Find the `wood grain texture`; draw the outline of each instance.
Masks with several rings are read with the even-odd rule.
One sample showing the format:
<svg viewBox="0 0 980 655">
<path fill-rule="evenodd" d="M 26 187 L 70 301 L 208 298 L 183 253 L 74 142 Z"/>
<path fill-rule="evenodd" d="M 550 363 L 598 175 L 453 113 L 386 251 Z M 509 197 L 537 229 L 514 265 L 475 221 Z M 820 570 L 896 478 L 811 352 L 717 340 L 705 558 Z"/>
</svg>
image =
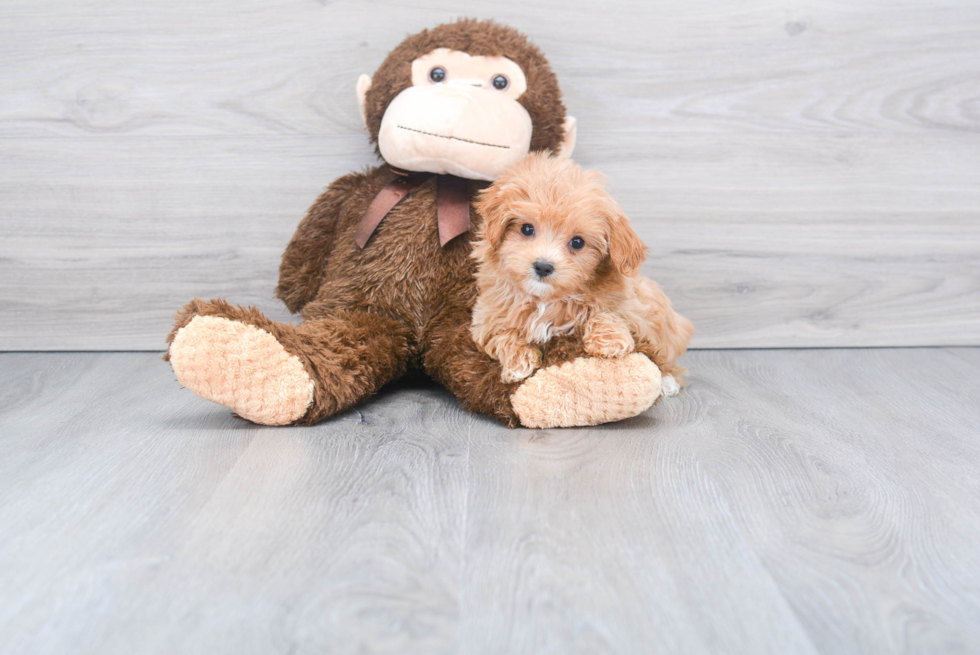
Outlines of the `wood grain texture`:
<svg viewBox="0 0 980 655">
<path fill-rule="evenodd" d="M 193 296 L 222 296 L 284 316 L 273 296 L 279 255 L 306 208 L 331 179 L 376 161 L 360 126 L 352 87 L 359 73 L 372 71 L 404 34 L 462 15 L 493 16 L 528 32 L 549 56 L 561 80 L 569 109 L 580 120 L 577 160 L 603 171 L 654 254 L 646 267 L 699 327 L 694 344 L 702 348 L 980 344 L 980 40 L 980 2 L 768 2 L 620 2 L 615 9 L 584 2 L 497 2 L 490 14 L 482 3 L 435 0 L 418 3 L 286 1 L 127 3 L 117 0 L 11 0 L 0 12 L 0 349 L 159 349 L 175 309 Z"/>
<path fill-rule="evenodd" d="M 893 350 L 697 351 L 684 358 L 692 373 L 690 388 L 630 421 L 592 429 L 512 431 L 460 410 L 448 394 L 436 387 L 390 387 L 356 410 L 313 428 L 264 428 L 247 423 L 181 389 L 156 354 L 0 354 L 0 634 L 0 653 L 651 653 L 968 653 L 980 649 L 980 477 L 980 405 L 980 349 L 899 349 Z"/>
</svg>

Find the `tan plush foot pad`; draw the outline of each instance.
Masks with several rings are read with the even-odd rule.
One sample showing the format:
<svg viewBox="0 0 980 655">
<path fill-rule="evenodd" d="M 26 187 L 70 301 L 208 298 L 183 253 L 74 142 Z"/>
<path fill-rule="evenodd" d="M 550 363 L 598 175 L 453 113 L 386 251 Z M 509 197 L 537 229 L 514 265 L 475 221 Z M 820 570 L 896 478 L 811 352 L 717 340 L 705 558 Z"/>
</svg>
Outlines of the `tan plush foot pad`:
<svg viewBox="0 0 980 655">
<path fill-rule="evenodd" d="M 171 364 L 179 382 L 199 396 L 229 408 L 247 420 L 266 425 L 286 425 L 302 417 L 313 400 L 314 384 L 298 357 L 289 354 L 272 334 L 257 327 L 220 317 L 198 315 L 176 333 L 169 351 Z"/>
<path fill-rule="evenodd" d="M 595 425 L 616 421 L 635 416 L 649 408 L 661 394 L 661 375 L 658 367 L 644 355 L 635 353 L 620 359 L 581 358 L 561 365 L 541 369 L 517 389 L 512 397 L 512 405 L 522 424 L 530 428 L 566 427 Z"/>
</svg>

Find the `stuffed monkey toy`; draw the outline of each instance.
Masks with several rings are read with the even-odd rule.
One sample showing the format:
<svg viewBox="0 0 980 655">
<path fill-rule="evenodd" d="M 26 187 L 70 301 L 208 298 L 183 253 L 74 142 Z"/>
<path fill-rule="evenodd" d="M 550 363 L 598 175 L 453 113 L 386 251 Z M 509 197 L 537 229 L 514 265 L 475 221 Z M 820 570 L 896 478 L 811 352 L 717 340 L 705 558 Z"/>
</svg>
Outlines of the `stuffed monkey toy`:
<svg viewBox="0 0 980 655">
<path fill-rule="evenodd" d="M 465 19 L 409 36 L 388 55 L 372 79 L 362 75 L 356 86 L 362 118 L 384 165 L 339 178 L 316 200 L 288 245 L 281 263 L 277 296 L 304 320 L 298 325 L 274 322 L 253 308 L 236 307 L 222 300 L 193 300 L 178 312 L 166 355 L 181 385 L 255 423 L 270 425 L 312 424 L 351 408 L 411 369 L 421 369 L 453 392 L 465 409 L 490 415 L 509 426 L 544 427 L 590 425 L 623 419 L 645 411 L 660 395 L 660 369 L 638 352 L 621 359 L 588 358 L 577 336 L 556 337 L 546 349 L 542 368 L 522 383 L 504 384 L 498 363 L 476 348 L 470 333 L 471 312 L 476 296 L 470 234 L 481 218 L 471 209 L 475 193 L 530 151 L 550 151 L 569 156 L 575 143 L 576 120 L 566 115 L 557 80 L 543 54 L 516 30 L 494 22 Z"/>
</svg>

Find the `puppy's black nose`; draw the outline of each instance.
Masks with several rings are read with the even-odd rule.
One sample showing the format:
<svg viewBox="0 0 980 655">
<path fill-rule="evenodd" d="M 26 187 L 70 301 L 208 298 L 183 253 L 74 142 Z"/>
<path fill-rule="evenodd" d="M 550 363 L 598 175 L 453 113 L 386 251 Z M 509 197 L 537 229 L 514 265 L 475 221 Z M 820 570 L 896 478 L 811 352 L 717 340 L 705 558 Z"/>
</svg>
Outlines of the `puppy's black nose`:
<svg viewBox="0 0 980 655">
<path fill-rule="evenodd" d="M 554 266 L 549 262 L 542 260 L 536 260 L 533 266 L 535 272 L 539 278 L 546 278 L 554 272 Z"/>
</svg>

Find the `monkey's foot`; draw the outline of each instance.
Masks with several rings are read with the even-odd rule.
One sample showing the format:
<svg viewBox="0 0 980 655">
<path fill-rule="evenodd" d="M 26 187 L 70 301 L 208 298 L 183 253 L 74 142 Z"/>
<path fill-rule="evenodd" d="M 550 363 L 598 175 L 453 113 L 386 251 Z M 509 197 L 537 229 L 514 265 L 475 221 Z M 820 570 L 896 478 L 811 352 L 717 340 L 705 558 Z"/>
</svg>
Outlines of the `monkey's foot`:
<svg viewBox="0 0 980 655">
<path fill-rule="evenodd" d="M 263 425 L 286 425 L 303 417 L 313 400 L 314 383 L 297 356 L 289 354 L 272 334 L 255 326 L 218 316 L 197 315 L 176 331 L 169 349 L 169 359 L 179 382 L 199 396 L 227 407 L 246 419 Z"/>
<path fill-rule="evenodd" d="M 569 362 L 540 369 L 514 392 L 511 398 L 513 408 L 523 426 L 533 428 L 568 427 L 594 425 L 621 420 L 635 416 L 649 408 L 661 394 L 661 374 L 659 368 L 646 356 L 636 353 L 617 359 L 579 358 Z"/>
</svg>

